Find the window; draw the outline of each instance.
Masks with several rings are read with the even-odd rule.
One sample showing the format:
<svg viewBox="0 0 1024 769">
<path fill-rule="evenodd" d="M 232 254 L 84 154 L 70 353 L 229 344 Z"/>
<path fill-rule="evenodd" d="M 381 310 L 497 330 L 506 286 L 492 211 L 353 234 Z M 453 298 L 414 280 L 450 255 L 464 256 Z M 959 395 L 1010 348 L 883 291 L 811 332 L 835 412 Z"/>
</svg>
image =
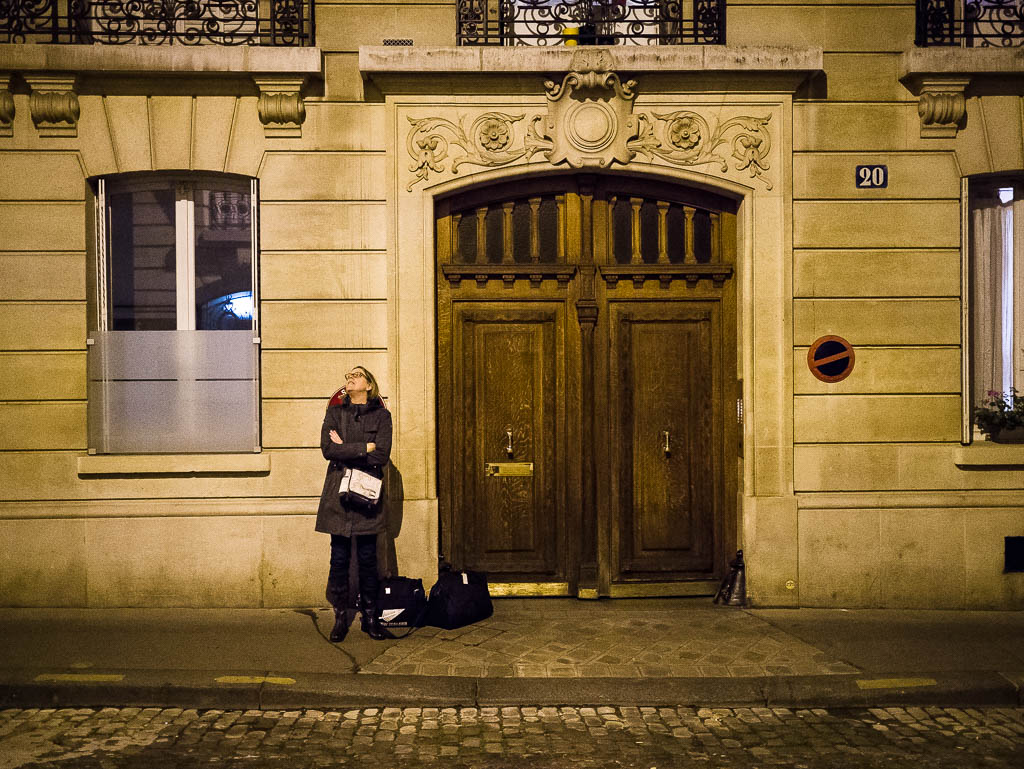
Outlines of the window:
<svg viewBox="0 0 1024 769">
<path fill-rule="evenodd" d="M 89 334 L 89 451 L 108 453 L 259 451 L 258 408 L 257 228 L 256 181 L 227 176 L 128 176 L 101 178 L 96 183 L 97 246 L 94 325 Z"/>
<path fill-rule="evenodd" d="M 1014 180 L 971 182 L 970 213 L 972 349 L 972 401 L 976 406 L 984 401 L 989 391 L 1008 393 L 1012 387 L 1024 392 L 1024 180 Z"/>
</svg>

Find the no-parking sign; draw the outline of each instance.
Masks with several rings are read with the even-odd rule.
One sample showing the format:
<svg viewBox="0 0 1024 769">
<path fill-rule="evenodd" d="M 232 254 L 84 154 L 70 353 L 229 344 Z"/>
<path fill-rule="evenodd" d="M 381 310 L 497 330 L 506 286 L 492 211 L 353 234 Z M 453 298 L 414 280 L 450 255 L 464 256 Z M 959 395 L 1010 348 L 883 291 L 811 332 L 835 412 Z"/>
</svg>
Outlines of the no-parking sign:
<svg viewBox="0 0 1024 769">
<path fill-rule="evenodd" d="M 807 362 L 811 373 L 819 380 L 830 383 L 838 382 L 849 376 L 853 369 L 855 358 L 853 347 L 848 341 L 838 336 L 829 335 L 821 337 L 813 343 L 808 351 Z"/>
</svg>

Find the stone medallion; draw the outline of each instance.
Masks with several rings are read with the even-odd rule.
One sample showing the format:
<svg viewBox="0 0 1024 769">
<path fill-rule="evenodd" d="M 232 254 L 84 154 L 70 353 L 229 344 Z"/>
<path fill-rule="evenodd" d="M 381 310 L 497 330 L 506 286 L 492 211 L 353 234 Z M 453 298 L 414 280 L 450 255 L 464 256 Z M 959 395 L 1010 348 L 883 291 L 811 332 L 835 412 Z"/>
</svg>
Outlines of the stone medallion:
<svg viewBox="0 0 1024 769">
<path fill-rule="evenodd" d="M 599 152 L 609 146 L 614 140 L 618 127 L 617 117 L 612 109 L 604 102 L 587 102 L 580 104 L 575 104 L 567 110 L 565 118 L 566 136 L 576 149 L 585 152 Z"/>
</svg>

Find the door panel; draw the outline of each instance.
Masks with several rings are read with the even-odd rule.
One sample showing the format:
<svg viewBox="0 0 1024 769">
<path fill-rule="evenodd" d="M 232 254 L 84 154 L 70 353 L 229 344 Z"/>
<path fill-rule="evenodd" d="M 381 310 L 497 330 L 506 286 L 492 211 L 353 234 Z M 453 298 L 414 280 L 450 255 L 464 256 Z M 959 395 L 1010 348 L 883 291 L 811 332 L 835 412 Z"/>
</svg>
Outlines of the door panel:
<svg viewBox="0 0 1024 769">
<path fill-rule="evenodd" d="M 454 313 L 460 357 L 458 383 L 463 395 L 454 435 L 466 436 L 461 468 L 462 501 L 454 513 L 456 526 L 466 534 L 462 560 L 466 567 L 490 572 L 493 580 L 553 578 L 557 574 L 558 510 L 559 495 L 555 487 L 557 446 L 557 344 L 561 335 L 560 308 L 461 306 Z M 489 463 L 532 463 L 532 475 L 490 476 L 484 471 Z"/>
<path fill-rule="evenodd" d="M 715 377 L 716 356 L 716 304 L 689 302 L 645 303 L 613 303 L 611 310 L 611 372 L 612 396 L 620 405 L 613 428 L 612 455 L 620 457 L 613 471 L 613 525 L 619 537 L 613 580 L 647 578 L 664 580 L 709 576 L 713 571 L 717 500 Z"/>
</svg>

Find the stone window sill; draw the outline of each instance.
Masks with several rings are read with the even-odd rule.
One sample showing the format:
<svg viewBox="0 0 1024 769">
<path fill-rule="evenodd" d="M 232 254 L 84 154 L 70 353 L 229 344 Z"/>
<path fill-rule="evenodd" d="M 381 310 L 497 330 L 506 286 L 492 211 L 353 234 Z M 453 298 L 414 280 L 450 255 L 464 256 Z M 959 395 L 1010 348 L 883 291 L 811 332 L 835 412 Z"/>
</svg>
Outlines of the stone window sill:
<svg viewBox="0 0 1024 769">
<path fill-rule="evenodd" d="M 970 445 L 956 448 L 953 452 L 954 463 L 960 468 L 1006 467 L 1024 467 L 1024 444 L 998 444 L 986 441 L 976 441 Z"/>
<path fill-rule="evenodd" d="M 247 454 L 162 454 L 128 455 L 87 455 L 78 457 L 77 470 L 79 477 L 97 476 L 126 475 L 134 476 L 201 475 L 265 475 L 270 472 L 271 458 L 268 453 Z"/>
</svg>

